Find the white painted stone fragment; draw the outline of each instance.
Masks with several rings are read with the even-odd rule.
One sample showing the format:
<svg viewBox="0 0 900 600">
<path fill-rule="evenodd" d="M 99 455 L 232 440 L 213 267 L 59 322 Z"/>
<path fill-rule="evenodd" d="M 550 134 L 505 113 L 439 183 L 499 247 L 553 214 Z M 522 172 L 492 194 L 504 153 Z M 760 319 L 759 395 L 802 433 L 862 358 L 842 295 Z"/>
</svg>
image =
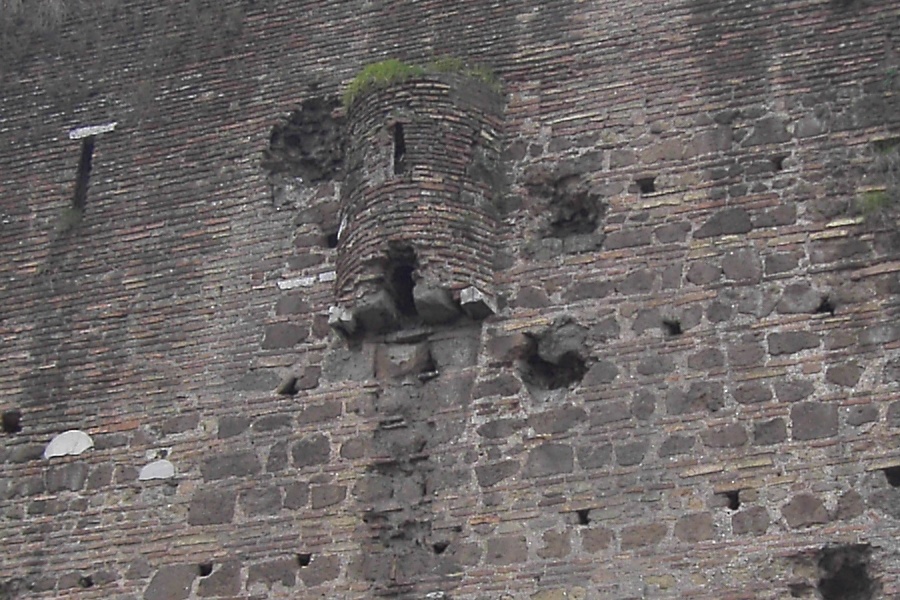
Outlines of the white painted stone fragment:
<svg viewBox="0 0 900 600">
<path fill-rule="evenodd" d="M 164 459 L 160 459 L 146 465 L 140 470 L 138 480 L 143 481 L 158 479 L 169 479 L 175 476 L 175 466 L 169 461 Z"/>
<path fill-rule="evenodd" d="M 328 282 L 336 280 L 336 271 L 328 271 L 319 274 L 318 278 L 320 282 Z"/>
<path fill-rule="evenodd" d="M 79 139 L 112 131 L 116 128 L 117 122 L 113 122 L 105 124 L 86 126 L 76 128 L 69 131 L 69 138 L 73 140 Z"/>
<path fill-rule="evenodd" d="M 278 288 L 282 290 L 288 290 L 300 287 L 308 287 L 314 285 L 318 279 L 314 276 L 310 276 L 308 277 L 304 277 L 291 279 L 279 280 L 277 283 Z"/>
<path fill-rule="evenodd" d="M 472 318 L 476 320 L 483 319 L 493 314 L 496 314 L 497 309 L 495 304 L 492 299 L 475 287 L 471 286 L 462 290 L 460 294 L 460 304 L 463 310 Z"/>
<path fill-rule="evenodd" d="M 74 455 L 78 455 L 93 447 L 93 440 L 89 435 L 79 430 L 69 430 L 54 437 L 44 450 L 43 457 L 46 459 L 59 456 Z"/>
</svg>

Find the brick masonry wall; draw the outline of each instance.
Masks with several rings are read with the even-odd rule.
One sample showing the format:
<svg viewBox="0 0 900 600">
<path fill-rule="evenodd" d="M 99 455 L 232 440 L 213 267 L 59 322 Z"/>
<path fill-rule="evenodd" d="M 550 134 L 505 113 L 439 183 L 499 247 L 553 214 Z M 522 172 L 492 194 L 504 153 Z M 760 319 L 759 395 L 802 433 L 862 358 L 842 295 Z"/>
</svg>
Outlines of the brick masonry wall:
<svg viewBox="0 0 900 600">
<path fill-rule="evenodd" d="M 528 1 L 518 3 L 366 2 L 223 4 L 241 25 L 225 39 L 172 3 L 126 2 L 98 11 L 90 29 L 63 22 L 61 39 L 79 52 L 40 45 L 20 69 L 5 71 L 0 109 L 0 411 L 21 411 L 21 431 L 2 433 L 0 597 L 181 598 L 677 598 L 895 597 L 900 591 L 896 553 L 900 414 L 899 242 L 895 214 L 859 215 L 853 205 L 880 178 L 873 166 L 900 135 L 897 7 L 887 0 L 758 2 L 695 0 L 632 3 Z M 495 67 L 506 93 L 503 194 L 493 280 L 500 312 L 486 321 L 401 331 L 349 346 L 328 329 L 338 250 L 329 247 L 345 174 L 307 182 L 260 168 L 273 130 L 307 99 L 336 97 L 362 65 L 391 55 L 415 62 L 450 53 Z M 64 228 L 80 151 L 68 129 L 113 121 L 119 125 L 96 139 L 87 205 L 79 224 Z M 41 458 L 48 441 L 69 428 L 90 433 L 95 447 L 77 456 Z M 176 465 L 174 479 L 139 481 L 139 469 L 162 457 Z"/>
</svg>

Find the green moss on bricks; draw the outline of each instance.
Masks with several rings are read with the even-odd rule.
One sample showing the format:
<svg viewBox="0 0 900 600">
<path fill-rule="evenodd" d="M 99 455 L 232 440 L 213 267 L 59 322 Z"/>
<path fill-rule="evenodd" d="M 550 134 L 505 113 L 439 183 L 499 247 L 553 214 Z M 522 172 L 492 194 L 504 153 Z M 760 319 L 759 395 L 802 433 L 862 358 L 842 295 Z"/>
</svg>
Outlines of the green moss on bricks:
<svg viewBox="0 0 900 600">
<path fill-rule="evenodd" d="M 408 64 L 396 59 L 389 59 L 368 65 L 361 70 L 348 85 L 343 96 L 344 108 L 348 109 L 358 97 L 371 90 L 385 88 L 397 83 L 428 74 L 441 73 L 456 73 L 479 80 L 487 84 L 496 91 L 500 92 L 500 84 L 495 74 L 490 68 L 480 65 L 470 65 L 460 58 L 449 56 L 442 56 L 422 66 Z"/>
<path fill-rule="evenodd" d="M 66 206 L 60 213 L 57 223 L 57 230 L 62 233 L 64 233 L 76 228 L 80 224 L 83 217 L 83 212 L 80 208 L 73 206 Z"/>
</svg>

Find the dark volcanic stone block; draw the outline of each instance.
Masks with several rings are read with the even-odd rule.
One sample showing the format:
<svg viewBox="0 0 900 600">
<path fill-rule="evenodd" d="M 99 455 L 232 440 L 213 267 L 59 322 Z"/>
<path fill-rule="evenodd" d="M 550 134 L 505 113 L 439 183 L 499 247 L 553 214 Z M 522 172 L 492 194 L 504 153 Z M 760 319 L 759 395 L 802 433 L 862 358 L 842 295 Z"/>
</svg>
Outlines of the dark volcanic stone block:
<svg viewBox="0 0 900 600">
<path fill-rule="evenodd" d="M 656 545 L 664 539 L 668 531 L 666 525 L 662 523 L 651 523 L 651 524 L 627 526 L 622 530 L 621 537 L 621 550 L 630 550 L 648 546 Z"/>
<path fill-rule="evenodd" d="M 748 437 L 744 427 L 738 424 L 730 424 L 710 429 L 701 433 L 701 437 L 705 446 L 716 448 L 724 448 L 739 447 L 744 445 L 748 442 Z"/>
<path fill-rule="evenodd" d="M 614 532 L 606 528 L 593 528 L 589 529 L 585 529 L 581 531 L 582 543 L 582 548 L 585 552 L 594 553 L 604 550 L 610 547 L 614 539 Z"/>
<path fill-rule="evenodd" d="M 810 525 L 827 523 L 829 519 L 828 513 L 822 501 L 817 497 L 807 493 L 800 493 L 783 506 L 781 510 L 782 514 L 790 527 L 795 528 L 805 527 Z"/>
<path fill-rule="evenodd" d="M 685 542 L 694 543 L 715 538 L 716 532 L 715 526 L 711 514 L 707 513 L 698 513 L 683 516 L 677 520 L 674 529 L 674 536 Z"/>
<path fill-rule="evenodd" d="M 282 506 L 281 493 L 279 488 L 275 486 L 268 486 L 264 487 L 256 487 L 250 490 L 246 490 L 240 493 L 239 502 L 243 513 L 247 516 L 272 515 L 277 514 L 280 510 Z"/>
<path fill-rule="evenodd" d="M 732 516 L 732 527 L 734 535 L 764 535 L 768 529 L 770 522 L 770 517 L 766 509 L 761 506 L 754 506 L 743 508 Z"/>
<path fill-rule="evenodd" d="M 327 437 L 321 434 L 317 434 L 303 439 L 298 442 L 293 446 L 292 451 L 293 462 L 296 467 L 302 467 L 326 463 L 330 456 L 330 443 Z"/>
<path fill-rule="evenodd" d="M 583 385 L 593 386 L 611 383 L 617 378 L 619 370 L 614 363 L 608 361 L 600 360 L 589 368 L 582 381 Z"/>
<path fill-rule="evenodd" d="M 262 349 L 271 349 L 290 348 L 303 341 L 308 337 L 308 328 L 291 323 L 281 323 L 268 326 L 266 330 L 262 345 Z"/>
<path fill-rule="evenodd" d="M 722 408 L 724 401 L 723 385 L 719 382 L 696 381 L 692 383 L 686 392 L 675 389 L 670 389 L 666 399 L 667 409 L 668 414 L 675 415 L 705 410 L 716 411 Z"/>
<path fill-rule="evenodd" d="M 270 588 L 277 582 L 286 587 L 293 587 L 296 583 L 296 571 L 298 567 L 296 562 L 292 559 L 284 558 L 253 565 L 249 567 L 248 579 L 247 583 L 248 587 L 254 583 L 261 582 Z"/>
<path fill-rule="evenodd" d="M 239 561 L 226 561 L 220 565 L 216 566 L 212 574 L 207 577 L 201 579 L 198 586 L 198 596 L 203 597 L 236 596 L 240 593 L 241 580 L 240 582 L 241 568 Z"/>
<path fill-rule="evenodd" d="M 201 473 L 205 481 L 212 481 L 234 476 L 239 477 L 260 473 L 262 467 L 256 454 L 251 451 L 245 451 L 208 458 L 201 466 Z"/>
<path fill-rule="evenodd" d="M 768 336 L 769 354 L 774 355 L 791 354 L 804 350 L 818 347 L 821 341 L 818 335 L 810 332 L 797 332 L 772 333 Z"/>
<path fill-rule="evenodd" d="M 236 495 L 233 491 L 214 488 L 205 488 L 197 490 L 191 500 L 188 512 L 188 523 L 192 525 L 207 525 L 229 523 L 233 520 L 235 507 Z"/>
<path fill-rule="evenodd" d="M 513 475 L 518 471 L 519 465 L 516 461 L 509 460 L 487 465 L 479 466 L 475 468 L 476 477 L 480 486 L 485 487 L 490 487 Z"/>
<path fill-rule="evenodd" d="M 194 579 L 198 576 L 197 568 L 192 565 L 162 566 L 152 578 L 144 594 L 144 600 L 183 600 L 190 596 L 191 589 Z"/>
<path fill-rule="evenodd" d="M 340 503 L 346 498 L 346 493 L 347 489 L 345 486 L 333 485 L 320 485 L 311 487 L 311 505 L 313 509 L 320 509 Z M 402 501 L 407 501 L 410 499 L 404 498 L 397 498 Z"/>
<path fill-rule="evenodd" d="M 851 363 L 847 364 L 839 365 L 829 367 L 826 371 L 825 378 L 828 382 L 844 387 L 853 387 L 858 383 L 864 369 L 858 365 Z"/>
<path fill-rule="evenodd" d="M 694 238 L 699 239 L 724 235 L 742 234 L 751 231 L 753 227 L 749 214 L 746 210 L 739 208 L 721 210 L 714 215 L 702 226 L 694 233 Z"/>
<path fill-rule="evenodd" d="M 784 419 L 780 418 L 773 419 L 759 422 L 754 425 L 754 444 L 761 445 L 767 445 L 779 443 L 783 441 L 787 438 L 787 431 Z"/>
<path fill-rule="evenodd" d="M 613 446 L 607 443 L 596 445 L 591 445 L 579 446 L 576 453 L 579 465 L 583 469 L 593 469 L 603 467 L 609 464 L 612 456 Z"/>
<path fill-rule="evenodd" d="M 72 463 L 53 466 L 48 469 L 45 476 L 46 480 L 46 490 L 51 493 L 57 493 L 64 490 L 73 491 L 79 491 L 83 487 L 88 475 L 88 465 L 83 462 L 74 462 Z"/>
<path fill-rule="evenodd" d="M 847 422 L 849 425 L 856 426 L 872 422 L 877 421 L 879 413 L 877 405 L 867 404 L 865 405 L 857 405 L 849 407 L 847 414 Z"/>
<path fill-rule="evenodd" d="M 735 401 L 742 404 L 750 404 L 764 402 L 768 401 L 772 399 L 772 392 L 766 385 L 758 382 L 752 382 L 742 385 L 736 388 L 733 393 Z"/>
<path fill-rule="evenodd" d="M 502 565 L 506 565 L 524 562 L 527 558 L 527 542 L 525 536 L 499 536 L 488 539 L 487 546 L 486 560 L 489 564 Z"/>
<path fill-rule="evenodd" d="M 584 410 L 579 407 L 569 406 L 564 406 L 531 415 L 527 421 L 528 426 L 533 428 L 537 434 L 560 433 L 567 431 L 576 425 L 585 422 L 587 415 Z"/>
<path fill-rule="evenodd" d="M 777 397 L 779 401 L 788 403 L 800 401 L 810 396 L 814 390 L 814 385 L 809 380 L 780 380 L 775 382 L 773 386 Z"/>
<path fill-rule="evenodd" d="M 524 470 L 524 477 L 539 477 L 573 472 L 574 466 L 574 453 L 571 446 L 561 444 L 547 443 L 532 449 L 529 453 Z"/>
<path fill-rule="evenodd" d="M 816 402 L 804 402 L 793 405 L 791 409 L 792 433 L 792 438 L 796 440 L 809 440 L 830 437 L 836 435 L 838 431 L 838 411 L 836 406 L 828 404 L 823 404 Z"/>
<path fill-rule="evenodd" d="M 660 457 L 667 457 L 676 455 L 689 453 L 693 449 L 696 439 L 692 436 L 687 436 L 675 434 L 665 439 L 660 446 L 658 453 Z"/>
<path fill-rule="evenodd" d="M 646 453 L 648 446 L 647 442 L 641 441 L 635 441 L 620 445 L 615 447 L 616 459 L 617 464 L 621 466 L 629 466 L 639 464 L 642 462 Z"/>
<path fill-rule="evenodd" d="M 337 579 L 340 573 L 340 564 L 339 557 L 335 555 L 317 555 L 313 557 L 309 566 L 300 569 L 299 575 L 304 585 L 308 588 L 322 585 L 323 583 Z"/>
</svg>

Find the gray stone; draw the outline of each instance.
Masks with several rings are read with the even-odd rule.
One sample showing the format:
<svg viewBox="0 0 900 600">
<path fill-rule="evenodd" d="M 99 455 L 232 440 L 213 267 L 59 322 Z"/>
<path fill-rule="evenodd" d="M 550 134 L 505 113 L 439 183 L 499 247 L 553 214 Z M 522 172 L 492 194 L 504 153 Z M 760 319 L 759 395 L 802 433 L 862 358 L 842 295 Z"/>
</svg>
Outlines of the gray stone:
<svg viewBox="0 0 900 600">
<path fill-rule="evenodd" d="M 208 576 L 201 579 L 198 586 L 198 597 L 214 597 L 229 596 L 233 597 L 239 595 L 241 584 L 240 578 L 241 572 L 241 564 L 237 561 L 231 560 L 223 563 L 215 567 L 213 572 Z"/>
<path fill-rule="evenodd" d="M 540 477 L 572 472 L 574 468 L 574 453 L 571 446 L 553 443 L 546 443 L 530 450 L 528 456 L 523 473 L 525 477 Z"/>
<path fill-rule="evenodd" d="M 302 482 L 293 482 L 284 486 L 284 493 L 283 508 L 290 510 L 294 510 L 305 507 L 309 503 L 310 495 L 310 487 L 308 483 Z"/>
<path fill-rule="evenodd" d="M 682 391 L 675 388 L 670 389 L 666 397 L 667 412 L 671 415 L 676 415 L 705 410 L 714 412 L 724 407 L 724 396 L 722 383 L 713 381 L 694 381 L 686 391 Z"/>
<path fill-rule="evenodd" d="M 667 355 L 651 354 L 647 354 L 638 364 L 636 368 L 637 372 L 641 375 L 650 376 L 671 373 L 674 369 L 674 361 L 671 356 Z"/>
<path fill-rule="evenodd" d="M 739 424 L 728 424 L 723 426 L 711 428 L 701 433 L 701 437 L 705 446 L 715 448 L 731 448 L 743 446 L 748 442 L 748 436 L 743 426 Z"/>
<path fill-rule="evenodd" d="M 832 366 L 827 368 L 825 376 L 826 381 L 844 387 L 853 387 L 857 385 L 863 372 L 863 368 L 856 364 L 849 363 L 847 364 Z"/>
<path fill-rule="evenodd" d="M 324 555 L 318 554 L 313 556 L 310 564 L 306 567 L 300 569 L 299 576 L 305 587 L 310 588 L 322 585 L 323 583 L 337 579 L 340 574 L 340 563 L 339 556 L 335 555 Z"/>
<path fill-rule="evenodd" d="M 779 418 L 772 419 L 755 423 L 753 435 L 755 445 L 769 445 L 783 442 L 787 437 L 787 429 L 784 419 Z"/>
<path fill-rule="evenodd" d="M 440 324 L 452 321 L 460 316 L 460 310 L 448 290 L 435 286 L 420 281 L 413 287 L 413 298 L 417 313 L 428 324 Z"/>
<path fill-rule="evenodd" d="M 593 445 L 579 446 L 576 453 L 579 465 L 583 469 L 591 469 L 600 468 L 608 465 L 611 459 L 613 449 L 612 444 L 604 443 L 605 444 Z"/>
<path fill-rule="evenodd" d="M 813 313 L 822 302 L 822 294 L 820 293 L 807 283 L 795 283 L 787 286 L 782 293 L 781 297 L 776 307 L 777 311 L 784 314 Z"/>
<path fill-rule="evenodd" d="M 226 439 L 238 435 L 249 428 L 250 424 L 250 419 L 243 416 L 224 416 L 219 419 L 218 430 L 218 439 Z"/>
<path fill-rule="evenodd" d="M 764 402 L 768 401 L 772 399 L 772 393 L 767 385 L 757 382 L 751 382 L 738 386 L 733 392 L 733 396 L 736 402 L 743 404 L 750 404 Z"/>
<path fill-rule="evenodd" d="M 664 539 L 668 531 L 666 525 L 662 523 L 652 523 L 650 524 L 634 525 L 623 527 L 621 534 L 621 548 L 623 551 L 636 549 L 641 547 L 654 546 Z"/>
<path fill-rule="evenodd" d="M 482 487 L 489 487 L 495 485 L 501 481 L 512 476 L 518 471 L 519 467 L 518 461 L 507 460 L 491 464 L 479 466 L 475 468 L 476 477 L 479 485 Z"/>
<path fill-rule="evenodd" d="M 777 333 L 770 334 L 767 339 L 769 347 L 769 353 L 773 355 L 792 354 L 803 350 L 815 348 L 819 346 L 821 341 L 818 335 L 810 332 L 794 331 L 789 332 Z"/>
<path fill-rule="evenodd" d="M 824 404 L 817 402 L 801 402 L 791 406 L 792 438 L 796 440 L 807 440 L 824 438 L 836 435 L 838 431 L 838 413 L 837 406 L 829 404 Z"/>
<path fill-rule="evenodd" d="M 686 278 L 688 282 L 698 285 L 705 285 L 718 280 L 722 273 L 722 268 L 717 264 L 710 261 L 701 261 L 694 261 L 687 271 Z"/>
<path fill-rule="evenodd" d="M 461 290 L 460 295 L 460 305 L 462 309 L 468 316 L 474 320 L 480 320 L 497 313 L 497 306 L 493 299 L 477 288 L 473 286 Z"/>
<path fill-rule="evenodd" d="M 264 338 L 261 344 L 262 349 L 283 349 L 292 347 L 307 339 L 309 333 L 308 328 L 292 323 L 279 323 L 271 325 L 266 328 Z"/>
<path fill-rule="evenodd" d="M 690 369 L 701 370 L 705 370 L 724 366 L 724 356 L 719 348 L 706 348 L 688 357 L 687 364 Z M 638 368 L 640 371 L 640 364 Z"/>
<path fill-rule="evenodd" d="M 201 488 L 196 491 L 191 500 L 188 511 L 188 524 L 193 525 L 206 525 L 230 523 L 234 517 L 236 494 L 230 490 L 215 488 Z"/>
<path fill-rule="evenodd" d="M 619 372 L 618 368 L 611 362 L 602 360 L 597 362 L 590 367 L 582 380 L 582 385 L 589 386 L 608 384 L 615 380 Z"/>
<path fill-rule="evenodd" d="M 752 132 L 743 142 L 743 146 L 748 146 L 781 143 L 790 141 L 791 135 L 786 126 L 785 120 L 777 116 L 771 115 L 759 119 L 754 125 Z"/>
<path fill-rule="evenodd" d="M 747 283 L 756 283 L 760 281 L 762 274 L 762 269 L 758 256 L 754 250 L 739 250 L 726 253 L 722 260 L 722 269 L 726 278 L 737 281 Z"/>
<path fill-rule="evenodd" d="M 676 455 L 689 453 L 693 448 L 696 440 L 693 436 L 689 436 L 674 434 L 665 439 L 660 446 L 658 453 L 660 457 L 668 457 Z"/>
<path fill-rule="evenodd" d="M 286 587 L 292 587 L 296 585 L 296 571 L 298 566 L 295 560 L 287 558 L 283 558 L 252 565 L 249 567 L 247 584 L 248 588 L 255 583 L 260 582 L 269 588 L 278 583 Z"/>
<path fill-rule="evenodd" d="M 242 451 L 233 453 L 220 455 L 209 458 L 202 464 L 200 470 L 205 481 L 213 481 L 231 477 L 242 477 L 259 473 L 262 469 L 259 459 L 253 451 Z"/>
<path fill-rule="evenodd" d="M 183 600 L 189 598 L 194 579 L 198 576 L 197 568 L 192 565 L 162 566 L 154 575 L 144 593 L 144 600 Z"/>
<path fill-rule="evenodd" d="M 643 461 L 645 455 L 648 448 L 647 442 L 641 441 L 633 441 L 615 447 L 616 459 L 617 464 L 621 466 L 629 466 L 639 464 Z"/>
<path fill-rule="evenodd" d="M 346 498 L 347 486 L 335 485 L 317 485 L 311 487 L 310 501 L 312 509 L 319 509 L 328 507 L 342 502 Z"/>
<path fill-rule="evenodd" d="M 273 515 L 278 513 L 282 506 L 282 502 L 280 489 L 275 486 L 259 486 L 242 492 L 239 497 L 239 502 L 242 510 L 245 516 Z"/>
<path fill-rule="evenodd" d="M 352 336 L 357 330 L 358 325 L 355 317 L 352 311 L 338 306 L 331 306 L 328 311 L 328 325 L 343 335 Z"/>
<path fill-rule="evenodd" d="M 702 226 L 694 233 L 694 238 L 699 239 L 724 235 L 730 235 L 747 233 L 752 230 L 753 226 L 749 214 L 746 210 L 739 208 L 732 208 L 723 210 L 715 214 Z"/>
<path fill-rule="evenodd" d="M 732 530 L 735 535 L 764 535 L 768 529 L 770 522 L 770 517 L 765 507 L 759 506 L 745 507 L 732 516 Z"/>
<path fill-rule="evenodd" d="M 814 390 L 814 384 L 807 380 L 777 380 L 773 386 L 777 397 L 779 401 L 787 403 L 793 403 L 804 399 L 810 396 Z"/>
<path fill-rule="evenodd" d="M 871 404 L 864 405 L 856 405 L 852 406 L 847 409 L 847 423 L 853 426 L 857 426 L 876 421 L 878 420 L 879 413 L 878 406 Z"/>
<path fill-rule="evenodd" d="M 83 462 L 74 462 L 66 464 L 52 466 L 45 472 L 46 488 L 47 492 L 53 493 L 57 493 L 61 491 L 78 491 L 82 489 L 88 476 L 88 465 Z"/>
<path fill-rule="evenodd" d="M 368 332 L 381 332 L 393 329 L 399 324 L 400 314 L 393 299 L 386 290 L 379 290 L 358 301 L 353 311 L 353 318 Z"/>
<path fill-rule="evenodd" d="M 675 525 L 673 532 L 676 538 L 684 542 L 695 543 L 706 540 L 714 539 L 716 536 L 716 529 L 711 514 L 706 512 L 686 515 L 679 518 Z"/>
<path fill-rule="evenodd" d="M 562 433 L 581 423 L 585 422 L 587 416 L 585 411 L 582 408 L 568 405 L 533 414 L 527 420 L 528 426 L 532 427 L 537 434 L 545 434 Z"/>
<path fill-rule="evenodd" d="M 646 269 L 641 269 L 631 273 L 618 283 L 616 287 L 617 292 L 621 294 L 631 294 L 646 293 L 652 291 L 656 276 L 653 271 Z"/>
<path fill-rule="evenodd" d="M 498 536 L 487 539 L 487 550 L 485 559 L 488 564 L 501 565 L 506 565 L 524 562 L 527 558 L 527 539 L 523 536 Z"/>
<path fill-rule="evenodd" d="M 279 376 L 273 369 L 251 369 L 240 378 L 235 384 L 235 390 L 240 391 L 268 391 L 273 389 L 279 382 Z"/>
<path fill-rule="evenodd" d="M 604 247 L 609 250 L 648 245 L 652 242 L 652 230 L 648 228 L 643 229 L 635 229 L 618 231 L 608 234 L 604 243 Z"/>
<path fill-rule="evenodd" d="M 788 524 L 792 528 L 797 528 L 806 527 L 817 524 L 823 524 L 828 522 L 829 518 L 828 512 L 820 499 L 808 493 L 799 493 L 786 504 L 782 507 L 781 512 Z"/>
<path fill-rule="evenodd" d="M 631 413 L 637 418 L 643 420 L 647 419 L 655 412 L 657 399 L 655 395 L 647 390 L 639 390 L 635 392 L 631 402 Z"/>
<path fill-rule="evenodd" d="M 600 427 L 610 423 L 626 420 L 632 416 L 627 402 L 623 400 L 609 400 L 598 404 L 590 409 L 590 424 L 591 428 Z"/>
<path fill-rule="evenodd" d="M 327 463 L 330 457 L 330 443 L 327 437 L 321 434 L 315 434 L 299 441 L 292 447 L 292 456 L 295 467 L 304 467 Z"/>
</svg>

